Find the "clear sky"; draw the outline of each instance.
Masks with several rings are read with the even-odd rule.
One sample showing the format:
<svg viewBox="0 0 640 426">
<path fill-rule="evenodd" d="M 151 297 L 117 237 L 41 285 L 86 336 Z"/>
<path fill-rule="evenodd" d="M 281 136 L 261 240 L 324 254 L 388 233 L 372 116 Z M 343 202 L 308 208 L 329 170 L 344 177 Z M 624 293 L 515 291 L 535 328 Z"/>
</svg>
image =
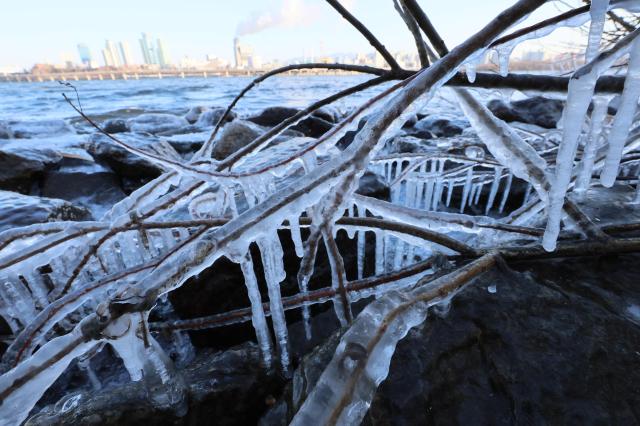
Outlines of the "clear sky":
<svg viewBox="0 0 640 426">
<path fill-rule="evenodd" d="M 69 0 L 56 1 L 46 0 L 7 0 L 0 11 L 0 68 L 17 67 L 28 67 L 37 62 L 61 63 L 66 57 L 78 62 L 77 43 L 86 43 L 97 61 L 102 64 L 100 52 L 105 40 L 128 41 L 137 61 L 141 61 L 138 41 L 141 31 L 162 38 L 173 60 L 178 60 L 186 55 L 201 60 L 208 53 L 231 61 L 232 55 L 232 40 L 239 30 L 244 33 L 243 40 L 253 46 L 257 54 L 268 60 L 336 53 L 371 52 L 371 47 L 323 0 L 111 0 L 103 1 Z M 514 0 L 419 0 L 421 4 L 449 46 L 454 46 L 479 29 L 500 11 L 514 3 Z M 342 0 L 343 4 L 367 25 L 390 50 L 411 50 L 413 42 L 393 7 L 392 0 Z M 536 17 L 548 16 L 567 6 L 548 4 Z"/>
</svg>

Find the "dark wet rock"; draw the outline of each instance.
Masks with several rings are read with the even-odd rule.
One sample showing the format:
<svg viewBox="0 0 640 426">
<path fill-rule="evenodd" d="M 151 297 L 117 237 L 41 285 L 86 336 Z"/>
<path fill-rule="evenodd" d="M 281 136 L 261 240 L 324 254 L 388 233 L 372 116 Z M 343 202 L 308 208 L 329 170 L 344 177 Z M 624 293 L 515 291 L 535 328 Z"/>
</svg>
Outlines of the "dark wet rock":
<svg viewBox="0 0 640 426">
<path fill-rule="evenodd" d="M 356 193 L 367 196 L 387 201 L 390 201 L 390 188 L 384 181 L 382 177 L 374 173 L 366 171 L 360 179 L 358 188 Z"/>
<path fill-rule="evenodd" d="M 44 182 L 41 192 L 41 196 L 66 200 L 85 207 L 90 210 L 95 218 L 99 218 L 116 203 L 126 196 L 120 186 L 120 181 L 113 171 L 97 164 L 86 164 L 68 167 L 63 167 L 57 170 L 47 172 L 44 178 Z"/>
<path fill-rule="evenodd" d="M 501 100 L 492 100 L 486 105 L 496 117 L 508 122 L 516 121 L 531 124 L 550 129 L 556 127 L 557 123 L 561 116 L 564 105 L 564 101 L 556 99 L 552 99 L 539 96 L 512 102 L 508 104 Z"/>
<path fill-rule="evenodd" d="M 221 107 L 214 107 L 216 108 L 207 109 L 200 115 L 195 124 L 199 128 L 208 128 L 216 126 L 218 122 L 222 117 L 226 109 Z M 231 111 L 225 120 L 225 123 L 231 122 L 236 118 L 236 114 L 232 111 Z"/>
<path fill-rule="evenodd" d="M 187 393 L 188 409 L 184 416 L 178 417 L 173 412 L 160 410 L 153 406 L 146 395 L 147 391 L 143 382 L 130 382 L 98 391 L 84 391 L 77 405 L 65 412 L 55 412 L 51 406 L 46 407 L 28 421 L 28 425 L 138 425 L 142 423 L 158 425 L 195 425 L 199 424 L 242 425 L 256 424 L 261 415 L 267 410 L 274 399 L 281 391 L 282 381 L 273 375 L 268 375 L 260 363 L 258 347 L 254 344 L 248 343 L 221 352 L 203 351 L 189 366 L 179 371 L 188 385 Z"/>
<path fill-rule="evenodd" d="M 86 150 L 98 161 L 107 165 L 121 177 L 148 180 L 158 177 L 162 170 L 159 167 L 147 160 L 126 150 L 101 134 L 92 134 L 85 146 Z M 152 144 L 145 140 L 137 140 L 132 138 L 128 138 L 127 143 L 143 149 L 149 149 Z"/>
<path fill-rule="evenodd" d="M 283 121 L 293 116 L 299 112 L 299 110 L 295 108 L 287 107 L 275 106 L 277 107 L 269 107 L 263 110 L 260 114 L 251 117 L 247 119 L 247 120 L 260 125 L 263 126 L 273 127 L 279 124 Z"/>
<path fill-rule="evenodd" d="M 469 124 L 461 120 L 454 121 L 434 116 L 427 116 L 416 123 L 414 128 L 420 131 L 426 131 L 437 137 L 450 137 L 458 135 L 462 133 L 464 128 Z"/>
<path fill-rule="evenodd" d="M 45 222 L 65 220 L 87 220 L 91 219 L 91 213 L 86 209 L 63 200 L 48 198 L 24 195 L 13 192 L 5 191 L 0 190 L 0 232 L 11 228 Z"/>
<path fill-rule="evenodd" d="M 159 113 L 149 113 L 140 115 L 127 121 L 128 126 L 132 132 L 147 133 L 156 134 L 171 131 L 185 127 L 189 124 L 185 118 L 176 116 L 171 114 Z"/>
<path fill-rule="evenodd" d="M 213 148 L 213 157 L 219 160 L 223 159 L 246 145 L 257 137 L 262 133 L 262 129 L 258 126 L 251 122 L 243 120 L 235 120 L 224 127 L 220 136 L 216 141 Z"/>
<path fill-rule="evenodd" d="M 412 329 L 398 344 L 391 361 L 389 374 L 377 390 L 362 425 L 475 424 L 507 425 L 518 424 L 636 424 L 639 417 L 640 395 L 638 391 L 640 352 L 640 289 L 636 286 L 640 255 L 620 255 L 599 257 L 520 262 L 511 262 L 506 269 L 493 269 L 468 284 L 452 301 L 449 309 L 433 308 L 425 323 Z M 302 360 L 281 398 L 260 422 L 264 425 L 287 424 L 304 401 L 333 355 L 339 338 L 336 333 Z"/>
<path fill-rule="evenodd" d="M 178 153 L 183 154 L 193 153 L 199 150 L 202 146 L 204 142 L 201 137 L 196 137 L 190 138 L 187 137 L 183 138 L 173 138 L 166 140 Z"/>
<path fill-rule="evenodd" d="M 340 114 L 336 109 L 329 107 L 323 107 L 313 112 L 312 116 L 320 118 L 330 123 L 334 124 L 338 122 L 340 118 Z"/>
<path fill-rule="evenodd" d="M 319 138 L 333 127 L 332 123 L 321 118 L 313 116 L 310 116 L 296 124 L 291 129 L 299 131 L 306 136 L 315 138 Z"/>
<path fill-rule="evenodd" d="M 104 122 L 103 129 L 108 133 L 113 134 L 127 132 L 129 131 L 129 127 L 126 120 L 122 119 L 116 119 L 110 119 Z"/>
<path fill-rule="evenodd" d="M 365 126 L 366 122 L 366 118 L 362 118 L 358 124 L 357 130 L 347 131 L 342 138 L 338 141 L 336 145 L 339 149 L 343 150 L 347 148 L 351 144 L 355 138 L 356 134 Z"/>
<path fill-rule="evenodd" d="M 25 193 L 30 192 L 32 187 L 41 179 L 44 172 L 56 166 L 62 159 L 61 154 L 56 151 L 49 149 L 10 147 L 3 147 L 0 143 L 0 189 L 9 190 Z"/>
</svg>

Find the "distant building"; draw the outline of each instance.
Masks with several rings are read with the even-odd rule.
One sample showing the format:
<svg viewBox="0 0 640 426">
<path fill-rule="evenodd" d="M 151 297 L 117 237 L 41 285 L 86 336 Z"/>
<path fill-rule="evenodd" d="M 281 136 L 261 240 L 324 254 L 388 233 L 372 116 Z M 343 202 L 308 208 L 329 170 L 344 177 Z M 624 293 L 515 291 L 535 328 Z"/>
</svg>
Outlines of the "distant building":
<svg viewBox="0 0 640 426">
<path fill-rule="evenodd" d="M 124 66 L 132 66 L 134 63 L 133 58 L 130 47 L 128 42 L 124 41 L 119 43 L 120 57 L 121 55 L 122 61 Z"/>
<path fill-rule="evenodd" d="M 544 60 L 545 56 L 544 52 L 540 50 L 538 51 L 526 51 L 522 53 L 521 58 L 522 61 L 531 62 L 541 62 Z"/>
<path fill-rule="evenodd" d="M 78 53 L 79 53 L 80 61 L 83 65 L 87 67 L 91 67 L 92 59 L 93 61 L 92 56 L 90 51 L 87 45 L 82 43 L 77 45 Z"/>
<path fill-rule="evenodd" d="M 111 66 L 117 67 L 121 67 L 123 65 L 123 61 L 121 57 L 120 53 L 115 43 L 110 40 L 105 40 L 105 51 L 109 53 L 104 56 L 107 56 L 111 59 L 112 63 Z M 106 59 L 105 62 L 106 65 Z"/>
<path fill-rule="evenodd" d="M 239 38 L 235 37 L 234 40 L 234 51 L 235 67 L 239 69 L 254 68 L 253 49 L 248 45 L 244 44 L 240 42 Z"/>
<path fill-rule="evenodd" d="M 140 40 L 139 40 L 143 58 L 143 60 L 146 65 L 150 65 L 157 64 L 157 60 L 156 60 L 152 45 L 149 40 L 146 33 L 142 33 Z"/>
<path fill-rule="evenodd" d="M 157 57 L 158 61 L 157 63 L 162 67 L 165 67 L 170 64 L 170 60 L 164 44 L 161 39 L 157 39 L 156 48 Z"/>
</svg>

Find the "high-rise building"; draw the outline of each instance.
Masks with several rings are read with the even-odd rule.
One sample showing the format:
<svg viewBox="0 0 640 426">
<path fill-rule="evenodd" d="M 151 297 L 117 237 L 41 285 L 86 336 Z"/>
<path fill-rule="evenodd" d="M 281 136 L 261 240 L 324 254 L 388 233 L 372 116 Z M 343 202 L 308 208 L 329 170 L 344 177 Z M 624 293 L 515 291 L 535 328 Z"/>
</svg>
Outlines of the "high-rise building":
<svg viewBox="0 0 640 426">
<path fill-rule="evenodd" d="M 153 55 L 153 50 L 146 33 L 142 33 L 140 40 L 139 40 L 143 58 L 144 63 L 147 65 L 152 65 L 158 63 L 155 59 L 155 55 Z"/>
<path fill-rule="evenodd" d="M 92 60 L 92 56 L 90 51 L 87 45 L 82 43 L 77 45 L 78 53 L 79 53 L 80 61 L 84 66 L 90 67 Z"/>
<path fill-rule="evenodd" d="M 121 55 L 122 61 L 124 66 L 132 66 L 134 63 L 133 58 L 130 47 L 128 42 L 124 41 L 119 43 L 120 57 Z"/>
<path fill-rule="evenodd" d="M 108 51 L 113 62 L 112 66 L 116 67 L 120 67 L 123 65 L 123 61 L 121 57 L 120 53 L 115 43 L 109 40 L 105 40 L 105 50 Z"/>
<path fill-rule="evenodd" d="M 115 64 L 111 51 L 107 49 L 102 49 L 101 52 L 103 57 L 104 63 L 106 67 L 113 67 L 116 65 Z"/>
<path fill-rule="evenodd" d="M 156 47 L 157 63 L 162 67 L 164 67 L 170 64 L 170 60 L 164 44 L 161 39 L 157 39 Z"/>
</svg>

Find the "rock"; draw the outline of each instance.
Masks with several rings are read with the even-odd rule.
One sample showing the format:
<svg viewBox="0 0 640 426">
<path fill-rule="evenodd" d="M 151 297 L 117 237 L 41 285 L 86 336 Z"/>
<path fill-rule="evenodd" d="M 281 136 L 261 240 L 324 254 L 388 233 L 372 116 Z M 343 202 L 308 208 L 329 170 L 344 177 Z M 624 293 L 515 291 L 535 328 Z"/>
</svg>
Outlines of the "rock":
<svg viewBox="0 0 640 426">
<path fill-rule="evenodd" d="M 557 123 L 561 116 L 564 106 L 564 101 L 556 99 L 552 99 L 539 96 L 534 97 L 512 102 L 508 105 L 504 102 L 500 100 L 492 100 L 486 105 L 496 117 L 508 122 L 517 121 L 536 125 L 547 129 L 556 128 Z"/>
<path fill-rule="evenodd" d="M 22 148 L 15 146 L 2 147 L 0 144 L 0 189 L 9 190 L 25 193 L 29 193 L 34 185 L 42 176 L 45 171 L 54 167 L 63 159 L 59 152 L 50 149 Z"/>
<path fill-rule="evenodd" d="M 303 135 L 308 137 L 319 138 L 333 127 L 332 123 L 320 118 L 314 116 L 310 116 L 296 124 L 296 125 L 291 128 L 294 130 L 300 131 Z"/>
<path fill-rule="evenodd" d="M 9 122 L 9 125 L 13 133 L 13 137 L 17 139 L 27 139 L 41 137 L 47 137 L 70 133 L 75 130 L 63 120 L 36 120 L 32 121 Z"/>
<path fill-rule="evenodd" d="M 340 118 L 340 114 L 336 109 L 329 106 L 325 106 L 313 112 L 312 116 L 320 118 L 330 123 L 334 124 L 338 122 Z"/>
<path fill-rule="evenodd" d="M 420 131 L 426 131 L 438 137 L 450 137 L 460 135 L 465 127 L 468 127 L 468 123 L 461 121 L 453 121 L 443 118 L 432 116 L 428 116 L 416 122 L 414 128 Z"/>
<path fill-rule="evenodd" d="M 91 219 L 91 213 L 86 209 L 63 200 L 48 198 L 24 195 L 13 192 L 5 191 L 0 190 L 0 232 L 7 229 L 39 223 L 54 221 L 71 220 L 87 220 Z"/>
<path fill-rule="evenodd" d="M 252 343 L 248 343 L 223 351 L 215 352 L 210 350 L 202 353 L 189 366 L 179 371 L 188 385 L 187 393 L 188 407 L 186 415 L 180 417 L 171 412 L 156 408 L 150 403 L 144 381 L 128 382 L 97 391 L 86 389 L 80 393 L 80 402 L 66 410 L 54 410 L 54 405 L 47 406 L 27 421 L 30 426 L 61 425 L 137 425 L 141 424 L 184 425 L 210 424 L 231 425 L 256 424 L 261 415 L 266 411 L 273 396 L 281 392 L 283 382 L 274 375 L 267 374 L 260 363 L 258 346 Z"/>
<path fill-rule="evenodd" d="M 299 112 L 299 110 L 295 108 L 276 106 L 278 107 L 269 107 L 263 110 L 259 115 L 250 117 L 251 118 L 246 119 L 252 122 L 264 126 L 272 127 L 279 124 L 283 121 Z"/>
<path fill-rule="evenodd" d="M 189 124 L 185 118 L 176 116 L 171 114 L 159 113 L 147 113 L 128 120 L 127 123 L 132 132 L 147 133 L 156 134 L 176 130 L 189 125 Z"/>
<path fill-rule="evenodd" d="M 112 141 L 103 135 L 97 133 L 90 136 L 89 140 L 85 145 L 85 149 L 98 161 L 107 165 L 121 177 L 140 179 L 144 182 L 159 176 L 162 171 L 162 169 L 149 161 L 129 152 Z M 153 143 L 143 139 L 128 138 L 127 142 L 132 145 L 148 150 Z"/>
<path fill-rule="evenodd" d="M 386 201 L 390 201 L 390 188 L 379 175 L 367 171 L 360 179 L 358 188 L 356 193 Z"/>
<path fill-rule="evenodd" d="M 3 123 L 0 122 L 0 139 L 10 139 L 14 136 L 10 128 L 7 124 Z"/>
<path fill-rule="evenodd" d="M 427 142 L 428 138 L 425 139 L 417 137 L 413 135 L 402 135 L 393 138 L 388 142 L 386 146 L 389 153 L 419 153 L 437 151 L 437 147 L 434 145 Z"/>
<path fill-rule="evenodd" d="M 224 127 L 220 136 L 216 141 L 213 148 L 213 157 L 218 160 L 221 160 L 248 144 L 262 133 L 261 128 L 253 123 L 248 121 L 240 120 L 235 120 Z"/>
<path fill-rule="evenodd" d="M 41 196 L 61 199 L 72 202 L 76 205 L 80 205 L 90 210 L 95 218 L 99 218 L 115 204 L 126 196 L 120 186 L 120 182 L 116 174 L 103 166 L 95 164 L 86 164 L 77 166 L 63 167 L 57 170 L 47 172 L 44 178 L 44 184 L 41 192 Z"/>
<path fill-rule="evenodd" d="M 195 124 L 199 117 L 207 108 L 203 106 L 196 106 L 191 108 L 190 108 L 188 112 L 186 113 L 184 117 L 190 125 L 191 124 Z"/>
<path fill-rule="evenodd" d="M 202 112 L 195 124 L 200 129 L 204 128 L 208 128 L 215 127 L 220 119 L 223 115 L 226 109 L 221 107 L 215 107 L 217 108 L 207 109 Z M 225 123 L 232 122 L 236 117 L 236 115 L 232 110 L 225 120 Z"/>
<path fill-rule="evenodd" d="M 338 141 L 336 145 L 339 149 L 343 150 L 347 148 L 353 141 L 357 133 L 365 126 L 366 122 L 366 118 L 362 118 L 358 124 L 357 130 L 347 131 L 342 138 Z"/>
<path fill-rule="evenodd" d="M 122 119 L 110 119 L 105 121 L 103 125 L 103 129 L 108 133 L 113 134 L 126 132 L 130 131 L 126 120 Z"/>
</svg>

